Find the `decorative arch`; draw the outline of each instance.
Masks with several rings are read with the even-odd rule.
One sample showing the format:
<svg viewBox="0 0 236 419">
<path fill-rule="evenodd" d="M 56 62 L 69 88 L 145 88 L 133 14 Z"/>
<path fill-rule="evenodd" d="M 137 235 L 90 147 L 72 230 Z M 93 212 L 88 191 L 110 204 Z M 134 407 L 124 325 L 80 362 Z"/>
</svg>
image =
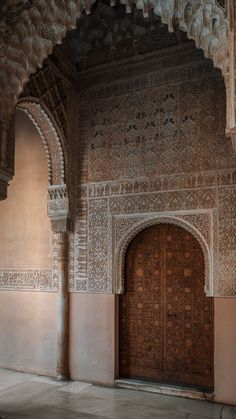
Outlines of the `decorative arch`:
<svg viewBox="0 0 236 419">
<path fill-rule="evenodd" d="M 168 25 L 169 32 L 173 31 L 176 25 L 183 31 L 187 33 L 189 39 L 193 39 L 196 43 L 196 46 L 203 49 L 206 58 L 211 58 L 213 61 L 215 66 L 222 70 L 223 75 L 228 71 L 229 65 L 229 47 L 228 43 L 229 31 L 229 21 L 226 16 L 224 8 L 218 4 L 216 0 L 208 1 L 182 0 L 178 1 L 170 0 L 154 0 L 154 2 L 149 1 L 149 8 L 153 3 L 153 8 L 154 14 L 160 16 L 163 23 Z M 143 7 L 144 16 L 148 16 L 148 11 L 145 10 L 145 1 L 143 1 L 142 9 Z M 140 8 L 140 1 L 139 4 L 138 8 Z"/>
<path fill-rule="evenodd" d="M 7 183 L 12 177 L 14 173 L 14 139 L 9 128 L 10 122 L 13 117 L 16 104 L 20 94 L 30 77 L 42 64 L 45 58 L 52 53 L 53 47 L 61 42 L 67 31 L 74 29 L 82 12 L 89 14 L 92 6 L 96 0 L 70 0 L 66 1 L 58 0 L 35 0 L 34 2 L 27 0 L 15 1 L 3 5 L 0 9 L 1 25 L 0 101 L 0 121 L 4 128 L 0 132 L 0 139 L 8 159 L 7 166 L 5 162 L 5 157 L 0 154 L 0 199 L 6 199 Z M 236 49 L 235 35 L 236 27 L 236 12 L 232 1 L 226 0 L 109 0 L 112 7 L 119 1 L 125 5 L 126 13 L 131 13 L 133 7 L 143 11 L 144 17 L 148 17 L 150 11 L 161 18 L 161 22 L 168 25 L 169 31 L 173 31 L 176 26 L 187 32 L 189 38 L 193 39 L 198 47 L 202 48 L 206 57 L 212 59 L 215 66 L 221 69 L 225 79 L 227 102 L 227 119 L 226 134 L 231 137 L 234 152 L 236 152 L 236 79 L 235 65 Z"/>
<path fill-rule="evenodd" d="M 123 294 L 125 289 L 124 284 L 125 279 L 124 276 L 125 258 L 127 249 L 130 243 L 135 236 L 144 229 L 157 224 L 173 224 L 178 226 L 186 230 L 193 235 L 200 245 L 203 252 L 205 265 L 205 284 L 204 289 L 207 296 L 213 296 L 213 263 L 212 252 L 207 242 L 198 229 L 188 222 L 175 216 L 160 216 L 162 215 L 149 219 L 140 221 L 129 229 L 127 231 L 123 236 L 120 241 L 116 250 L 115 255 L 114 265 L 115 269 L 115 277 L 114 292 L 118 294 Z"/>
<path fill-rule="evenodd" d="M 3 33 L 3 57 L 0 74 L 0 89 L 1 97 L 8 101 L 16 102 L 19 95 L 30 76 L 42 65 L 43 61 L 52 52 L 53 46 L 61 42 L 67 31 L 75 28 L 77 19 L 84 10 L 86 14 L 90 14 L 91 8 L 96 0 L 83 1 L 79 0 L 70 0 L 66 1 L 56 0 L 36 0 L 32 3 L 24 0 L 22 5 L 15 4 L 2 7 L 4 21 L 1 29 Z M 206 57 L 212 58 L 215 66 L 221 68 L 223 75 L 229 71 L 229 54 L 230 50 L 229 39 L 230 22 L 225 10 L 216 0 L 204 0 L 200 1 L 192 0 L 132 0 L 120 0 L 125 6 L 127 14 L 131 13 L 133 7 L 143 11 L 144 18 L 148 16 L 152 9 L 155 15 L 160 17 L 163 23 L 168 25 L 169 32 L 173 30 L 177 24 L 180 29 L 187 32 L 189 38 L 194 39 L 197 46 L 202 48 Z M 115 6 L 117 0 L 110 0 L 111 6 Z M 12 17 L 14 11 L 14 19 Z"/>
<path fill-rule="evenodd" d="M 31 98 L 24 98 L 18 102 L 17 108 L 27 114 L 32 121 L 42 139 L 45 149 L 47 157 L 48 163 L 48 167 L 49 185 L 56 185 L 65 184 L 65 178 L 66 156 L 63 135 L 53 118 L 41 103 L 37 99 Z"/>
</svg>

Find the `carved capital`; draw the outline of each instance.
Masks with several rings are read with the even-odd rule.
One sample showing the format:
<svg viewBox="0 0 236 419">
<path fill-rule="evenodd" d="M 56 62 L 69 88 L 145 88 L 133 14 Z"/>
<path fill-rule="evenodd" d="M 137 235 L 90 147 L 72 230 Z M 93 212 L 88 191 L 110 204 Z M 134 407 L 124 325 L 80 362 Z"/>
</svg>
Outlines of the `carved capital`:
<svg viewBox="0 0 236 419">
<path fill-rule="evenodd" d="M 63 233 L 68 231 L 68 220 L 69 208 L 67 190 L 65 183 L 60 185 L 53 185 L 48 187 L 48 215 L 51 222 L 53 232 L 58 233 Z"/>
</svg>

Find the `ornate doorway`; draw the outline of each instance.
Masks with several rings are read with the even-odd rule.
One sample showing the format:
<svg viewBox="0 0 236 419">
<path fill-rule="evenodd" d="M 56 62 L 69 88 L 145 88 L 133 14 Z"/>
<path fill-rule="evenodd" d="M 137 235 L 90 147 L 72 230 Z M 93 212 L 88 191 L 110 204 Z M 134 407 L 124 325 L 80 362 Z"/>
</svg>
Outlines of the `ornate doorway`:
<svg viewBox="0 0 236 419">
<path fill-rule="evenodd" d="M 214 384 L 213 368 L 214 358 L 214 312 L 213 299 L 206 296 L 204 292 L 204 258 L 202 250 L 197 240 L 187 230 L 172 224 L 158 224 L 142 230 L 131 242 L 127 250 L 125 266 L 125 293 L 120 296 L 120 334 L 119 353 L 120 377 L 137 378 L 212 389 Z"/>
</svg>

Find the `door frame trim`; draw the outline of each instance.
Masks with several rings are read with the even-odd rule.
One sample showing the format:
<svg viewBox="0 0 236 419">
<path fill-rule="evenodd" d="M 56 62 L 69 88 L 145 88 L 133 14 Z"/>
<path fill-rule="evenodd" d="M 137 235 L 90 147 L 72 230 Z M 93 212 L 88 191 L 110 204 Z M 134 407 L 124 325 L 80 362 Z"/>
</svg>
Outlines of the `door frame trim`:
<svg viewBox="0 0 236 419">
<path fill-rule="evenodd" d="M 204 289 L 207 296 L 214 296 L 213 273 L 215 277 L 213 270 L 213 258 L 214 254 L 213 243 L 213 210 L 193 210 L 189 211 L 167 212 L 159 213 L 137 214 L 132 214 L 112 217 L 112 264 L 113 292 L 116 294 L 124 294 L 124 269 L 126 252 L 129 244 L 136 235 L 144 229 L 157 224 L 174 224 L 186 230 L 194 236 L 200 245 L 204 255 L 205 271 L 205 284 Z"/>
</svg>

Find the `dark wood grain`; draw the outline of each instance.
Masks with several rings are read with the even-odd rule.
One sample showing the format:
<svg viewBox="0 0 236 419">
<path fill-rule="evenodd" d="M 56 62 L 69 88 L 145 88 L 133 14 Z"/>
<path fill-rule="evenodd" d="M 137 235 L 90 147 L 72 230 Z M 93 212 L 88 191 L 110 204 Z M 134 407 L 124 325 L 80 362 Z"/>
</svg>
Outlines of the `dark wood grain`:
<svg viewBox="0 0 236 419">
<path fill-rule="evenodd" d="M 214 380 L 213 373 L 214 333 L 214 310 L 213 299 L 206 296 L 204 292 L 204 257 L 200 246 L 195 238 L 185 230 L 177 226 L 169 224 L 160 224 L 144 230 L 136 236 L 130 244 L 127 251 L 125 268 L 126 272 L 125 294 L 120 297 L 120 376 L 147 379 L 212 389 Z"/>
</svg>

